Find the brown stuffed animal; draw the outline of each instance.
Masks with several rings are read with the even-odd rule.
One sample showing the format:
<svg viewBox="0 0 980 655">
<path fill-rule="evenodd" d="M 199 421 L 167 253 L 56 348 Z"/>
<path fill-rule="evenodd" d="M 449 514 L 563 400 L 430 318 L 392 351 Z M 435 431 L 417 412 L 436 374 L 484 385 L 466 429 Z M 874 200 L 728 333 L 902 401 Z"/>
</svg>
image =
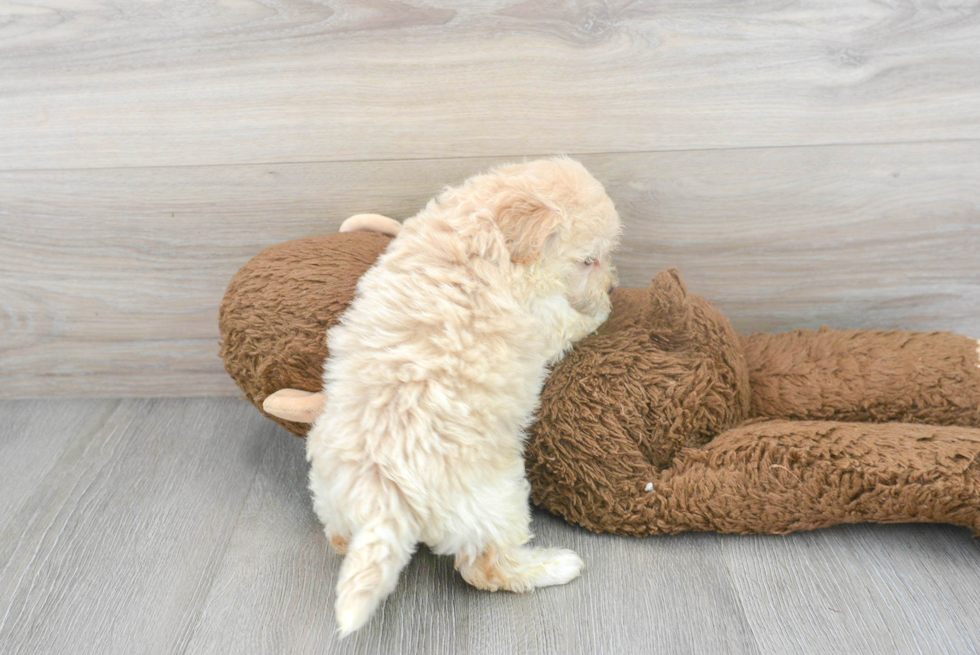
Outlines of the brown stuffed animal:
<svg viewBox="0 0 980 655">
<path fill-rule="evenodd" d="M 980 533 L 980 351 L 976 340 L 948 333 L 822 330 L 740 336 L 707 301 L 688 292 L 676 270 L 661 272 L 647 288 L 619 288 L 613 294 L 613 314 L 596 334 L 579 343 L 552 371 L 542 393 L 538 418 L 529 435 L 526 458 L 533 502 L 588 529 L 634 536 L 698 530 L 740 533 L 783 533 L 853 522 L 941 522 L 966 526 Z M 339 234 L 301 239 L 264 250 L 234 275 L 221 306 L 221 355 L 227 369 L 251 402 L 289 430 L 303 437 L 322 406 L 321 373 L 327 354 L 325 334 L 351 300 L 358 277 L 370 267 L 398 229 L 396 221 L 373 215 L 349 218 Z"/>
</svg>

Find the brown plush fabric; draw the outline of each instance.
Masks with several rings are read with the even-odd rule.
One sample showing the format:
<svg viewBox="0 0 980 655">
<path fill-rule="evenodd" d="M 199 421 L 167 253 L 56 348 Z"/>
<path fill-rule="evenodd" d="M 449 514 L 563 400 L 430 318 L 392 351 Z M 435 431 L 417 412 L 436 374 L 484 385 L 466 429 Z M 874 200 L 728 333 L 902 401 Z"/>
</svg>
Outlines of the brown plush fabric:
<svg viewBox="0 0 980 655">
<path fill-rule="evenodd" d="M 526 455 L 533 502 L 591 530 L 637 535 L 703 530 L 780 533 L 850 522 L 947 522 L 980 530 L 980 378 L 975 340 L 950 334 L 827 330 L 741 337 L 707 301 L 688 292 L 676 270 L 661 272 L 646 289 L 616 289 L 610 320 L 557 364 L 544 386 L 538 418 L 530 432 Z M 284 387 L 317 391 L 326 354 L 324 335 L 351 299 L 356 281 L 388 244 L 388 236 L 348 233 L 296 241 L 263 251 L 234 277 L 221 308 L 222 356 L 228 371 L 257 408 L 267 395 Z M 288 429 L 302 436 L 309 426 L 280 421 Z"/>
<path fill-rule="evenodd" d="M 940 522 L 962 525 L 980 533 L 980 431 L 971 428 L 893 424 L 792 421 L 778 420 L 747 424 L 722 433 L 705 446 L 682 448 L 666 470 L 644 464 L 634 441 L 619 434 L 610 443 L 597 446 L 581 439 L 564 443 L 547 454 L 560 460 L 545 464 L 541 445 L 530 450 L 535 461 L 532 486 L 535 502 L 590 530 L 639 536 L 696 531 L 740 533 L 784 533 L 858 522 Z"/>
<path fill-rule="evenodd" d="M 219 309 L 219 328 L 222 340 L 219 353 L 226 369 L 250 401 L 262 412 L 262 401 L 270 394 L 284 387 L 318 392 L 321 388 L 323 364 L 328 356 L 325 337 L 327 329 L 335 324 L 353 297 L 356 282 L 386 248 L 392 238 L 378 233 L 347 232 L 300 239 L 271 247 L 259 253 L 233 276 Z M 295 434 L 304 437 L 310 425 L 281 420 L 263 412 L 267 416 Z"/>
<path fill-rule="evenodd" d="M 526 457 L 534 502 L 588 529 L 640 536 L 698 530 L 744 533 L 780 533 L 850 522 L 926 521 L 956 523 L 980 532 L 980 378 L 974 340 L 949 334 L 818 331 L 735 338 L 726 319 L 701 298 L 687 293 L 676 271 L 661 273 L 647 289 L 617 289 L 612 319 L 594 336 L 582 342 L 554 369 L 546 385 Z M 901 419 L 938 425 L 770 420 L 786 416 L 798 419 Z M 702 406 L 728 405 L 732 413 L 715 412 L 707 419 Z M 668 462 L 650 453 L 670 453 Z"/>
<path fill-rule="evenodd" d="M 775 418 L 856 421 L 900 421 L 940 425 L 947 424 L 980 425 L 980 371 L 977 366 L 977 341 L 957 334 L 939 332 L 927 333 L 857 330 L 837 331 L 824 328 L 816 332 L 800 330 L 778 334 L 756 334 L 742 338 L 748 363 L 752 389 L 752 416 Z"/>
</svg>

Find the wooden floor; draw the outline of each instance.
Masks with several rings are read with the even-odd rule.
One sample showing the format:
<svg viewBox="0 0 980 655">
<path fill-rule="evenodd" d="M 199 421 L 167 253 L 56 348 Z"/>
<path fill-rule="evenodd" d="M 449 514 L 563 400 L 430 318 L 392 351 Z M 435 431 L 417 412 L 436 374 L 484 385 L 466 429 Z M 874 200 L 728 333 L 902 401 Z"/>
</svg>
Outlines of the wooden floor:
<svg viewBox="0 0 980 655">
<path fill-rule="evenodd" d="M 533 521 L 538 543 L 572 547 L 588 564 L 582 577 L 569 585 L 522 596 L 481 592 L 467 587 L 454 571 L 450 560 L 422 550 L 415 556 L 395 591 L 365 630 L 338 644 L 331 610 L 339 561 L 321 532 L 306 493 L 303 444 L 260 416 L 250 405 L 234 399 L 29 400 L 0 402 L 0 652 L 15 654 L 250 653 L 530 654 L 565 653 L 973 653 L 980 649 L 980 543 L 963 530 L 946 526 L 853 526 L 786 536 L 745 537 L 698 534 L 642 539 L 591 534 L 539 512 Z"/>
</svg>

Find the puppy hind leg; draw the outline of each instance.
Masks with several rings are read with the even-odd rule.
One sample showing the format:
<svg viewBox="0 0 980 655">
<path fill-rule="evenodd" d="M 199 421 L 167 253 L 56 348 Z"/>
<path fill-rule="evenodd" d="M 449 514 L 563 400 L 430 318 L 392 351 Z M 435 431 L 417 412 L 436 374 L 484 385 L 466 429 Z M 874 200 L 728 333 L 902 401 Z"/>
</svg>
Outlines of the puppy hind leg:
<svg viewBox="0 0 980 655">
<path fill-rule="evenodd" d="M 467 582 L 475 587 L 489 591 L 503 590 L 521 593 L 530 591 L 534 588 L 564 584 L 579 576 L 584 564 L 575 552 L 565 549 L 551 549 L 522 546 L 503 547 L 491 544 L 487 546 L 475 557 L 460 554 L 456 556 L 456 567 Z"/>
<path fill-rule="evenodd" d="M 478 588 L 490 591 L 505 590 L 515 592 L 527 592 L 534 588 L 567 583 L 579 575 L 584 565 L 581 559 L 572 550 L 535 548 L 524 545 L 531 539 L 530 487 L 524 472 L 524 461 L 518 457 L 493 483 L 475 492 L 467 516 L 475 521 L 467 532 L 472 538 L 441 551 L 455 553 L 456 568 L 468 583 Z"/>
<path fill-rule="evenodd" d="M 345 464 L 331 452 L 309 447 L 316 442 L 308 442 L 308 458 L 311 462 L 309 484 L 313 499 L 314 511 L 324 526 L 324 532 L 333 548 L 345 557 L 340 569 L 335 609 L 340 635 L 346 636 L 366 623 L 377 606 L 396 586 L 400 572 L 409 561 L 417 543 L 417 529 L 411 519 L 411 513 L 402 501 L 397 490 L 385 484 L 376 468 L 370 465 Z M 315 429 L 310 438 L 316 438 Z"/>
<path fill-rule="evenodd" d="M 329 543 L 336 552 L 341 555 L 346 555 L 349 544 L 350 537 L 339 534 L 329 534 Z"/>
<path fill-rule="evenodd" d="M 324 527 L 324 532 L 334 550 L 341 555 L 345 555 L 351 536 L 351 527 L 337 506 L 336 499 L 339 492 L 330 483 L 331 477 L 318 470 L 318 467 L 311 467 L 310 474 L 310 489 L 312 493 L 314 511 Z M 343 477 L 346 472 L 340 468 L 332 470 L 334 482 Z"/>
</svg>

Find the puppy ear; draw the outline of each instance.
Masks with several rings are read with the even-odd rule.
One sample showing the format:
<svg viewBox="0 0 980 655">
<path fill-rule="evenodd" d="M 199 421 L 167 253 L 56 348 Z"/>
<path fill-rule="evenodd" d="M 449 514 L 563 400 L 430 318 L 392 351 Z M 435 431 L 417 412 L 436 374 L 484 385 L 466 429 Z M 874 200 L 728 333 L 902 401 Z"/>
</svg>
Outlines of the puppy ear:
<svg viewBox="0 0 980 655">
<path fill-rule="evenodd" d="M 513 192 L 506 196 L 497 209 L 495 220 L 504 237 L 511 261 L 520 264 L 529 264 L 539 257 L 546 241 L 556 230 L 561 220 L 560 214 L 534 195 L 524 192 Z"/>
</svg>

